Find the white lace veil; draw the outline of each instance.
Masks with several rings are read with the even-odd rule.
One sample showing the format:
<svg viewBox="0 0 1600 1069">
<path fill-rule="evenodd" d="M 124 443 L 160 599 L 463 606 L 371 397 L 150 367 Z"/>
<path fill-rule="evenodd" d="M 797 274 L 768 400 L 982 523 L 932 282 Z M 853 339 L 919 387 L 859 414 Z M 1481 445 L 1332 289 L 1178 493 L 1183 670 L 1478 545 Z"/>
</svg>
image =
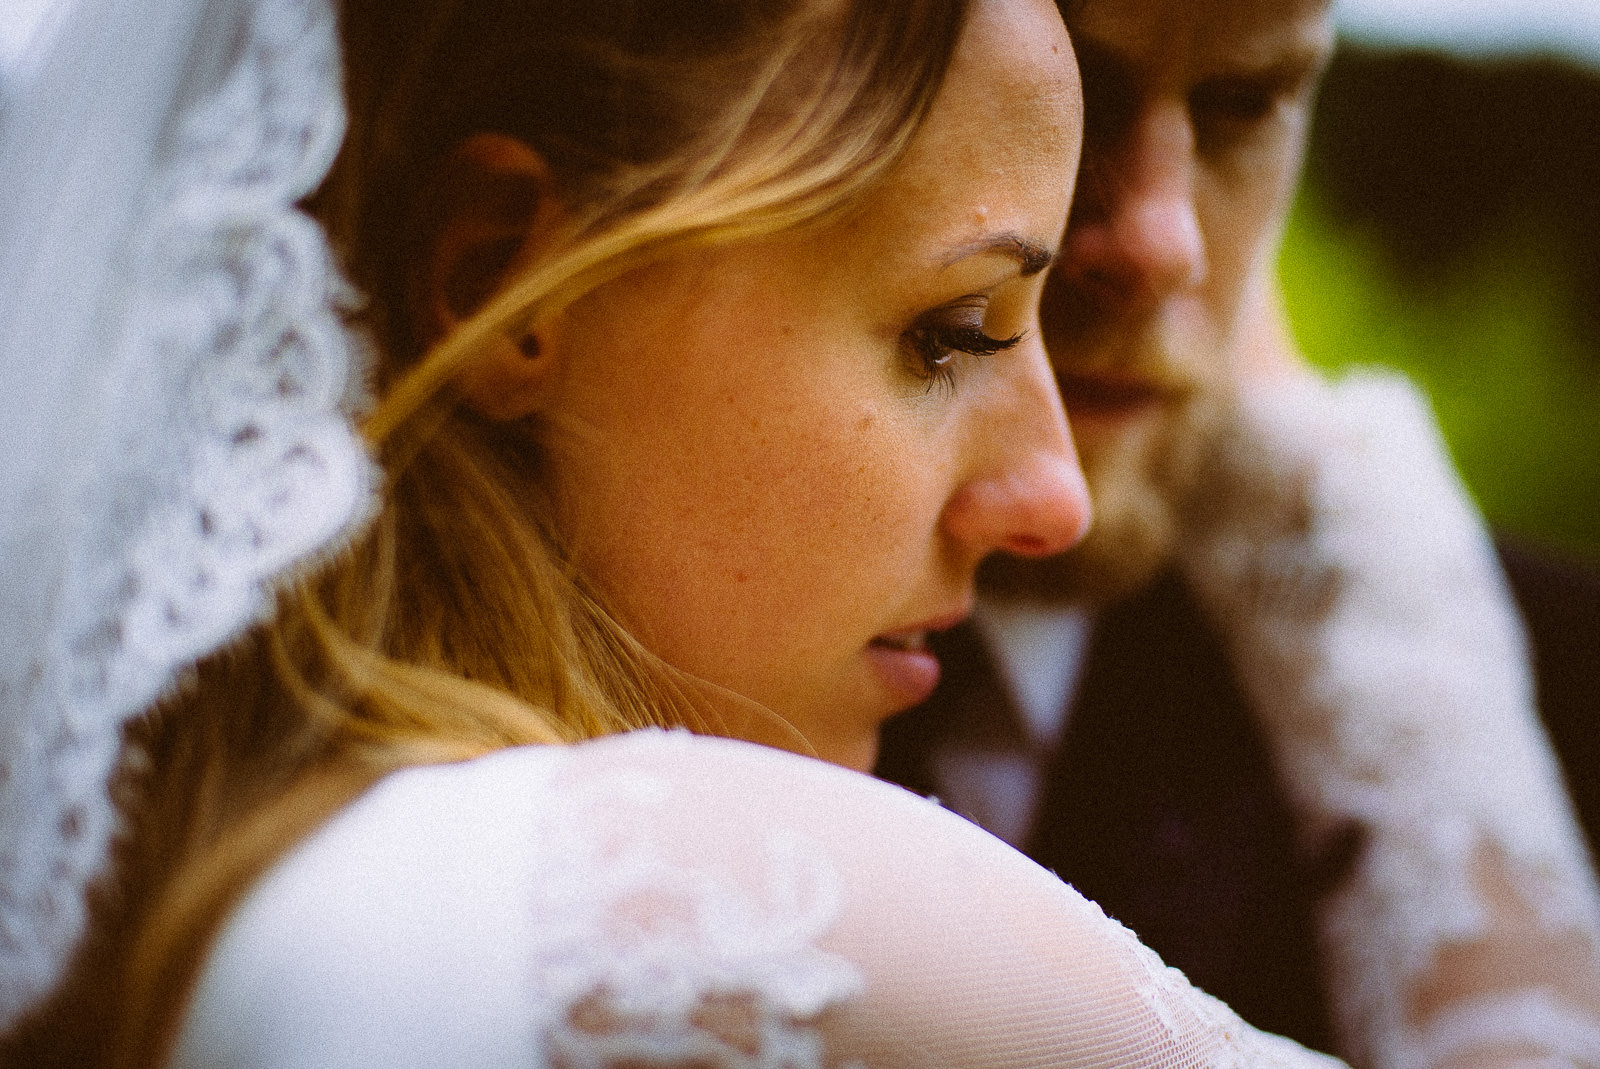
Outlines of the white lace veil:
<svg viewBox="0 0 1600 1069">
<path fill-rule="evenodd" d="M 116 821 L 107 788 L 123 724 L 172 686 L 185 668 L 270 612 L 272 580 L 340 541 L 367 512 L 375 473 L 350 423 L 361 380 L 338 310 L 345 295 L 320 229 L 294 205 L 324 177 L 343 133 L 336 30 L 329 0 L 79 0 L 52 12 L 0 87 L 0 622 L 0 1030 L 54 983 L 84 927 L 84 889 L 103 864 Z"/>
</svg>

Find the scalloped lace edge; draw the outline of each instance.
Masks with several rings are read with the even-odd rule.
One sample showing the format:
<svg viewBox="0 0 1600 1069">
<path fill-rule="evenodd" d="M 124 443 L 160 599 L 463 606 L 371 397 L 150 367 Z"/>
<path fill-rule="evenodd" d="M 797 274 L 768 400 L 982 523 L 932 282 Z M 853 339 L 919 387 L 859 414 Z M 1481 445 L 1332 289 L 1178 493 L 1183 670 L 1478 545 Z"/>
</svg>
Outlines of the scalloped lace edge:
<svg viewBox="0 0 1600 1069">
<path fill-rule="evenodd" d="M 0 785 L 0 1029 L 56 982 L 85 925 L 85 889 L 104 865 L 118 822 L 107 791 L 124 723 L 151 705 L 185 667 L 270 614 L 273 582 L 348 538 L 369 513 L 377 475 L 349 420 L 359 387 L 356 350 L 340 314 L 351 299 L 319 228 L 295 206 L 324 176 L 342 138 L 344 117 L 335 18 L 326 0 L 259 0 L 245 14 L 237 52 L 214 89 L 182 114 L 172 146 L 154 176 L 126 247 L 129 266 L 108 393 L 124 413 L 108 452 L 144 469 L 106 471 L 69 557 L 59 622 L 43 655 L 1 697 L 23 721 L 23 751 L 9 756 Z"/>
</svg>

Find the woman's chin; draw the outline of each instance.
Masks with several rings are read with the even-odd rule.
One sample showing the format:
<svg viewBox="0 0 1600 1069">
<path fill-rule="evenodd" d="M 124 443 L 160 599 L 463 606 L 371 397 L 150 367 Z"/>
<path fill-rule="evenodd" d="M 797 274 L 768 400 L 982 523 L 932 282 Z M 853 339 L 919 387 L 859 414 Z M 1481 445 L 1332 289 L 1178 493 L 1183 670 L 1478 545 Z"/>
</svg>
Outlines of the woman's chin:
<svg viewBox="0 0 1600 1069">
<path fill-rule="evenodd" d="M 886 720 L 928 699 L 941 679 L 941 663 L 924 641 L 873 640 L 845 662 L 834 662 L 838 670 L 822 679 L 811 677 L 811 688 L 775 693 L 748 686 L 742 693 L 761 697 L 747 697 L 727 702 L 714 719 L 716 733 L 820 758 L 827 762 L 867 772 L 875 761 L 879 729 Z M 729 688 L 729 696 L 741 691 Z"/>
</svg>

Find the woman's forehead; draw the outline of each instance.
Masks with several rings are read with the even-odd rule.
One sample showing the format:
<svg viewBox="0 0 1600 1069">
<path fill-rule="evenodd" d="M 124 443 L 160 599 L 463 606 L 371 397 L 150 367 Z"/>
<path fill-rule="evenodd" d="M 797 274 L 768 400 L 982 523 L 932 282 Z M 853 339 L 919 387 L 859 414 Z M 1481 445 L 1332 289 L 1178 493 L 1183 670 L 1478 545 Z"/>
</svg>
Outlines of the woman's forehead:
<svg viewBox="0 0 1600 1069">
<path fill-rule="evenodd" d="M 875 210 L 901 219 L 907 233 L 941 220 L 948 229 L 972 231 L 966 236 L 948 235 L 956 243 L 982 240 L 984 230 L 1013 232 L 1026 241 L 1053 249 L 1072 189 L 1082 139 L 1082 99 L 1074 55 L 1052 4 L 1030 0 L 979 0 L 929 115 L 905 155 L 871 199 Z"/>
</svg>

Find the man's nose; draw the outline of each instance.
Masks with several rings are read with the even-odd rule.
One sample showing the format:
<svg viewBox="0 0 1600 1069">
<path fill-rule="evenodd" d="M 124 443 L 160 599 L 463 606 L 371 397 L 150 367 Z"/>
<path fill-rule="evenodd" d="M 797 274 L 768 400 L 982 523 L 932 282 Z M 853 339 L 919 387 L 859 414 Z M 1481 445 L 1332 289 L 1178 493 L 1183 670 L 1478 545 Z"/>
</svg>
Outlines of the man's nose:
<svg viewBox="0 0 1600 1069">
<path fill-rule="evenodd" d="M 1148 101 L 1108 144 L 1086 145 L 1082 174 L 1059 269 L 1068 283 L 1082 286 L 1103 300 L 1155 302 L 1204 282 L 1208 268 L 1206 244 L 1197 209 L 1195 183 L 1196 145 L 1186 103 L 1181 100 Z"/>
<path fill-rule="evenodd" d="M 1030 558 L 1060 553 L 1077 543 L 1088 530 L 1091 512 L 1087 483 L 1068 428 L 1066 416 L 1042 346 L 1036 343 L 1017 380 L 1007 411 L 989 413 L 978 432 L 981 443 L 973 476 L 960 486 L 945 507 L 943 530 L 972 553 L 974 563 L 995 549 Z"/>
</svg>

